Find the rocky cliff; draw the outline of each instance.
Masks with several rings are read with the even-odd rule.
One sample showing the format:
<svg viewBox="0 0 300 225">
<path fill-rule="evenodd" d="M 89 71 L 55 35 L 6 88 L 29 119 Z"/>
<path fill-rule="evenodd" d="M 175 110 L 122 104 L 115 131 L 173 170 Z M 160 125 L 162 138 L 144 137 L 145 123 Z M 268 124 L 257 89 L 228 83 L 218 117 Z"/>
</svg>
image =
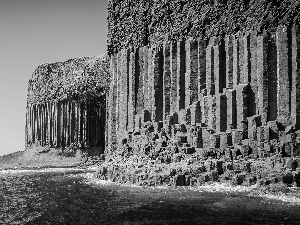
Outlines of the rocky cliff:
<svg viewBox="0 0 300 225">
<path fill-rule="evenodd" d="M 82 148 L 94 148 L 99 153 L 104 152 L 105 140 L 105 111 L 106 100 L 105 96 L 110 78 L 109 73 L 109 65 L 106 55 L 101 57 L 86 57 L 71 59 L 63 62 L 51 63 L 46 63 L 37 67 L 28 83 L 27 111 L 26 116 L 26 146 L 29 147 L 36 145 L 41 146 L 48 146 L 54 148 L 63 148 L 67 147 Z"/>
<path fill-rule="evenodd" d="M 132 157 L 127 163 L 124 169 L 109 163 L 111 169 L 108 176 L 112 177 L 120 172 L 122 173 L 135 165 L 139 168 L 143 167 L 138 158 L 150 164 L 150 168 L 137 170 L 132 175 L 138 180 L 143 178 L 137 174 L 156 170 L 154 165 L 159 164 L 158 172 L 163 168 L 174 169 L 170 176 L 190 176 L 213 180 L 227 172 L 235 175 L 243 172 L 242 180 L 255 170 L 255 159 L 263 161 L 262 165 L 269 165 L 266 171 L 271 171 L 277 166 L 294 172 L 300 161 L 300 100 L 299 96 L 300 60 L 299 1 L 132 1 L 128 0 L 118 1 L 111 0 L 109 4 L 109 48 L 112 75 L 107 101 L 107 155 L 112 159 Z M 200 169 L 193 172 L 191 164 Z M 297 182 L 300 183 L 298 170 Z M 181 170 L 185 167 L 188 172 Z M 255 179 L 261 176 L 256 174 Z"/>
<path fill-rule="evenodd" d="M 201 1 L 195 0 L 139 0 L 135 1 L 129 0 L 110 0 L 108 6 L 108 23 L 109 27 L 108 36 L 108 49 L 110 54 L 116 53 L 122 49 L 132 47 L 142 47 L 146 45 L 157 46 L 162 46 L 164 41 L 176 41 L 182 39 L 195 38 L 200 38 L 206 40 L 213 36 L 223 37 L 224 35 L 235 34 L 239 31 L 243 32 L 250 31 L 260 33 L 267 31 L 275 31 L 279 25 L 291 26 L 293 24 L 299 24 L 299 14 L 300 2 L 296 0 L 233 0 L 205 0 Z"/>
</svg>

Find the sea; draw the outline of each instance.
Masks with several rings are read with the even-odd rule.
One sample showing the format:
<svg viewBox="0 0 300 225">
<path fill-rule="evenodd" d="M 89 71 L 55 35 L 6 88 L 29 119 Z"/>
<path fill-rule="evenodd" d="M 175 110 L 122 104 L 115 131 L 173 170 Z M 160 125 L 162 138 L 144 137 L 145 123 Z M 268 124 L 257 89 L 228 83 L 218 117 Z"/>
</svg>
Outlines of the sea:
<svg viewBox="0 0 300 225">
<path fill-rule="evenodd" d="M 93 172 L 89 170 L 69 168 L 50 168 L 46 169 L 24 170 L 0 170 L 0 224 L 23 224 L 36 225 L 53 224 L 57 225 L 62 224 L 152 224 L 250 224 L 300 224 L 300 203 L 299 199 L 288 198 L 268 195 L 254 195 L 250 187 L 232 187 L 219 184 L 212 184 L 198 188 L 182 187 L 143 187 L 131 185 L 122 185 L 107 181 L 102 181 L 95 178 Z"/>
</svg>

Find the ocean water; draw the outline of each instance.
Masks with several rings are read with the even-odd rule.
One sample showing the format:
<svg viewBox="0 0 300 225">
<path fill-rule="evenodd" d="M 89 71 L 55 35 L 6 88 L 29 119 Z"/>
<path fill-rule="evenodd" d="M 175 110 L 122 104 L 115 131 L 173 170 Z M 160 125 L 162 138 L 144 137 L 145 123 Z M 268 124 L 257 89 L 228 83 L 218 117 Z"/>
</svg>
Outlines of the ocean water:
<svg viewBox="0 0 300 225">
<path fill-rule="evenodd" d="M 39 225 L 48 224 L 300 224 L 300 205 L 298 201 L 278 199 L 271 196 L 261 197 L 249 194 L 252 190 L 248 188 L 236 188 L 211 185 L 196 189 L 184 188 L 146 188 L 133 186 L 119 185 L 109 182 L 94 179 L 91 172 L 80 170 L 56 169 L 49 169 L 45 170 L 32 170 L 0 171 L 0 224 L 35 224 Z"/>
</svg>

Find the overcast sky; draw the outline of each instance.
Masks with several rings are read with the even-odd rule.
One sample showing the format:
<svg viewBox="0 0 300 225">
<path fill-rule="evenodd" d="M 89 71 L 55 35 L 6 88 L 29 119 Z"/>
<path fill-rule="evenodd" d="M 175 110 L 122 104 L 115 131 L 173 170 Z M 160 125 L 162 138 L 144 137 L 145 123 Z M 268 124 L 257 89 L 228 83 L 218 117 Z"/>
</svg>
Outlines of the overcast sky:
<svg viewBox="0 0 300 225">
<path fill-rule="evenodd" d="M 102 55 L 106 51 L 107 17 L 106 6 L 107 8 L 107 0 L 0 0 L 0 107 L 0 156 L 6 154 L 24 150 L 25 138 L 25 123 L 27 83 L 36 67 L 40 64 L 47 62 L 63 61 L 75 57 Z"/>
</svg>

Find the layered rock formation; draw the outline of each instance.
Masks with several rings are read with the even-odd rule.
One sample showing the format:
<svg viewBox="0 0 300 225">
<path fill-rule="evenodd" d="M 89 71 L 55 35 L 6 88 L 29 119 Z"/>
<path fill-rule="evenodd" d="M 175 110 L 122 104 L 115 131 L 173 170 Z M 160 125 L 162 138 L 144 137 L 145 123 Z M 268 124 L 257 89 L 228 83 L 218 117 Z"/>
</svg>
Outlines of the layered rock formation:
<svg viewBox="0 0 300 225">
<path fill-rule="evenodd" d="M 297 166 L 300 154 L 300 100 L 299 96 L 300 58 L 299 1 L 205 1 L 132 1 L 128 0 L 118 1 L 110 0 L 109 5 L 109 52 L 111 56 L 111 65 L 112 77 L 107 102 L 107 143 L 106 150 L 108 155 L 140 155 L 166 164 L 179 162 L 178 158 L 185 159 L 187 154 L 192 156 L 192 161 L 214 159 L 214 170 L 221 166 L 223 172 L 217 172 L 218 176 L 228 169 L 223 162 L 242 159 L 252 159 L 273 157 L 270 170 L 275 166 L 275 161 L 285 157 L 293 157 Z M 236 164 L 246 169 L 241 162 Z"/>
<path fill-rule="evenodd" d="M 109 67 L 107 57 L 87 57 L 71 59 L 64 62 L 50 63 L 46 63 L 38 66 L 28 84 L 28 91 L 26 121 L 26 146 L 30 147 L 34 145 L 47 146 L 54 148 L 74 147 L 79 148 L 94 148 L 99 154 L 104 152 L 105 142 L 105 118 L 106 100 L 105 95 L 109 80 Z"/>
<path fill-rule="evenodd" d="M 299 75 L 300 61 L 299 51 L 300 36 L 297 22 L 298 14 L 297 1 L 291 1 L 288 7 L 284 1 L 275 7 L 272 2 L 264 1 L 256 1 L 248 4 L 238 4 L 241 9 L 239 31 L 233 34 L 232 25 L 228 27 L 228 34 L 217 36 L 209 35 L 227 31 L 221 28 L 229 22 L 231 14 L 220 14 L 219 18 L 229 18 L 220 25 L 213 24 L 215 20 L 209 21 L 205 24 L 210 32 L 197 38 L 189 37 L 186 33 L 186 38 L 177 41 L 169 40 L 163 42 L 162 47 L 152 46 L 153 37 L 158 31 L 151 33 L 145 37 L 150 45 L 138 48 L 126 48 L 111 56 L 112 79 L 108 104 L 108 135 L 111 139 L 108 143 L 108 149 L 127 137 L 127 133 L 138 132 L 146 126 L 150 124 L 159 130 L 163 127 L 168 134 L 182 143 L 187 143 L 197 149 L 225 149 L 231 146 L 237 146 L 246 155 L 251 154 L 258 155 L 261 149 L 267 152 L 275 152 L 284 145 L 288 154 L 294 154 L 293 140 L 295 136 L 292 127 L 298 130 L 300 124 Z M 181 7 L 181 14 L 188 9 L 182 6 L 183 2 L 169 1 L 162 3 L 146 3 L 141 1 L 139 6 L 156 9 L 160 7 L 169 9 L 169 16 L 178 11 L 176 7 Z M 227 12 L 236 6 L 232 2 L 224 3 L 208 1 L 205 5 L 188 3 L 198 7 L 198 12 L 215 12 L 217 8 L 227 7 Z M 111 20 L 116 20 L 116 24 L 129 20 L 134 16 L 124 13 L 119 22 L 112 14 L 124 10 L 129 10 L 123 5 L 132 1 L 123 1 L 119 3 L 110 0 L 110 9 L 119 9 L 111 12 Z M 261 31 L 257 17 L 254 21 L 250 20 L 250 14 L 262 13 L 260 8 L 254 9 L 260 4 L 272 7 L 266 11 L 267 18 L 262 16 L 261 24 L 268 24 L 274 28 Z M 110 22 L 110 43 L 114 43 L 118 33 Z M 199 14 L 193 21 L 187 15 L 185 19 L 194 23 L 197 17 L 203 24 L 206 20 Z M 278 10 L 272 21 L 268 19 L 274 8 Z M 154 12 L 147 23 L 152 24 L 157 16 Z M 166 28 L 165 40 L 171 31 Z M 164 20 L 155 28 L 159 29 Z M 250 31 L 251 24 L 256 27 Z M 216 29 L 209 28 L 216 25 Z"/>
</svg>

